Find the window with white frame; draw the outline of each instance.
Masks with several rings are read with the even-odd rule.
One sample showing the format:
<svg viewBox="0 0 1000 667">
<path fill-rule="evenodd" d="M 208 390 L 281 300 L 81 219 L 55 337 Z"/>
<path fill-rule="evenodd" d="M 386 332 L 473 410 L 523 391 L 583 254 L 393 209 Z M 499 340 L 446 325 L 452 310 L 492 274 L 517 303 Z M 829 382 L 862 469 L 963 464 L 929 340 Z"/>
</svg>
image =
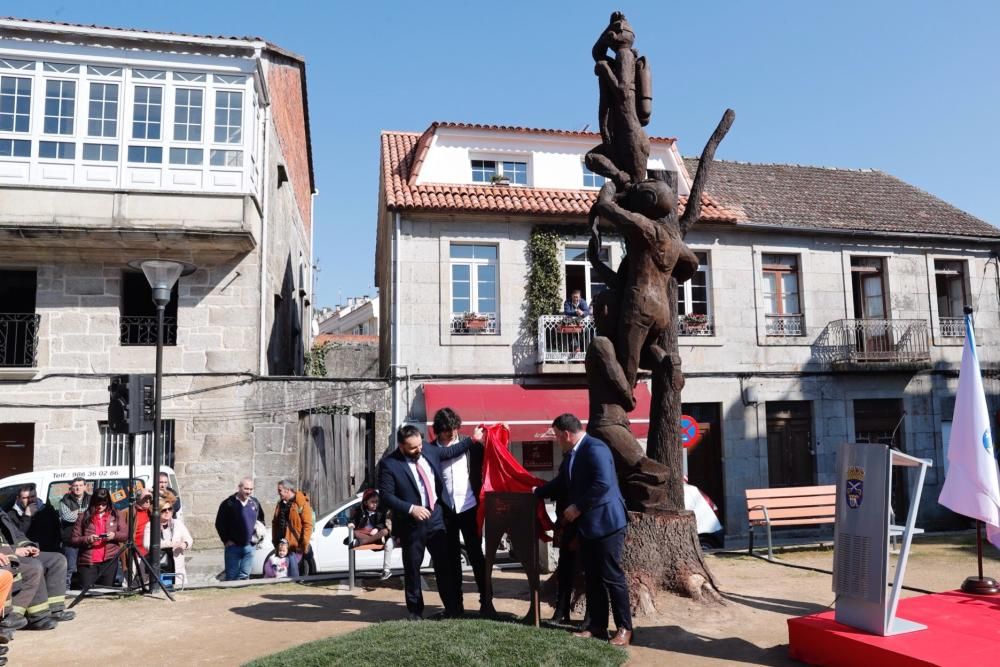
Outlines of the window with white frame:
<svg viewBox="0 0 1000 667">
<path fill-rule="evenodd" d="M 161 136 L 162 106 L 162 87 L 154 86 L 137 85 L 134 90 L 132 138 L 142 140 L 160 140 Z"/>
<path fill-rule="evenodd" d="M 583 182 L 583 186 L 589 188 L 600 188 L 607 182 L 605 177 L 595 173 L 588 168 L 585 164 L 581 164 L 582 168 Z"/>
<path fill-rule="evenodd" d="M 765 316 L 765 331 L 767 335 L 782 336 L 794 336 L 803 335 L 802 316 L 799 282 L 799 259 L 796 255 L 776 254 L 762 254 L 762 287 Z"/>
<path fill-rule="evenodd" d="M 76 82 L 69 80 L 56 80 L 50 79 L 46 80 L 43 131 L 47 134 L 53 134 L 66 135 L 73 134 L 74 128 L 74 121 Z"/>
<path fill-rule="evenodd" d="M 590 305 L 595 297 L 607 288 L 606 284 L 601 281 L 598 274 L 587 260 L 587 246 L 566 246 L 564 250 L 564 266 L 565 300 L 568 300 L 574 291 L 579 290 L 584 300 Z M 600 260 L 610 266 L 610 245 L 603 245 L 600 251 Z"/>
<path fill-rule="evenodd" d="M 75 158 L 75 143 L 71 142 L 53 141 L 39 141 L 39 158 L 52 159 L 71 160 Z"/>
<path fill-rule="evenodd" d="M 175 141 L 184 141 L 201 142 L 202 136 L 203 91 L 199 89 L 185 88 L 176 88 L 175 93 L 174 120 L 174 128 L 173 137 Z"/>
<path fill-rule="evenodd" d="M 28 133 L 30 125 L 31 89 L 32 80 L 26 77 L 2 76 L 0 80 L 0 132 Z"/>
<path fill-rule="evenodd" d="M 0 157 L 30 157 L 31 147 L 31 142 L 28 140 L 21 140 L 0 138 Z"/>
<path fill-rule="evenodd" d="M 88 161 L 117 162 L 119 154 L 119 148 L 117 144 L 108 144 L 84 143 L 82 159 Z"/>
<path fill-rule="evenodd" d="M 714 331 L 711 315 L 710 287 L 709 278 L 710 259 L 707 251 L 695 251 L 699 265 L 695 274 L 690 280 L 678 285 L 678 307 L 679 335 L 711 335 Z"/>
<path fill-rule="evenodd" d="M 89 137 L 117 137 L 118 97 L 119 86 L 115 83 L 91 82 L 89 89 L 88 127 L 87 133 Z"/>
<path fill-rule="evenodd" d="M 494 333 L 496 328 L 497 308 L 497 245 L 451 243 L 450 248 L 451 296 L 453 322 L 478 317 L 491 322 Z"/>
<path fill-rule="evenodd" d="M 214 142 L 219 143 L 242 143 L 242 93 L 234 91 L 216 91 L 215 110 L 215 121 Z"/>
<path fill-rule="evenodd" d="M 244 106 L 250 100 L 257 102 L 247 75 L 142 68 L 125 65 L 100 65 L 19 60 L 0 57 L 0 161 L 35 159 L 77 161 L 95 164 L 125 161 L 133 165 L 169 165 L 202 170 L 207 174 L 199 181 L 183 180 L 185 184 L 201 183 L 203 188 L 228 190 L 245 187 L 255 191 L 260 182 L 257 162 L 250 163 L 255 173 L 212 181 L 206 172 L 224 170 L 241 173 L 246 169 L 247 157 L 261 121 L 260 114 L 251 115 L 249 125 L 243 126 Z M 138 183 L 176 184 L 168 175 L 155 181 L 134 178 L 132 170 L 122 169 L 109 181 L 103 179 L 107 172 L 83 171 L 71 174 L 74 181 L 113 187 L 129 187 Z M 18 182 L 50 183 L 43 169 L 11 171 Z M 91 183 L 99 172 L 102 179 Z"/>
<path fill-rule="evenodd" d="M 934 260 L 934 270 L 940 332 L 943 336 L 958 337 L 964 337 L 965 333 L 964 320 L 964 307 L 966 300 L 965 272 L 964 261 L 960 260 Z"/>
<path fill-rule="evenodd" d="M 506 179 L 510 184 L 527 185 L 527 162 L 478 159 L 471 160 L 472 179 L 473 183 L 490 183 L 500 179 Z"/>
</svg>

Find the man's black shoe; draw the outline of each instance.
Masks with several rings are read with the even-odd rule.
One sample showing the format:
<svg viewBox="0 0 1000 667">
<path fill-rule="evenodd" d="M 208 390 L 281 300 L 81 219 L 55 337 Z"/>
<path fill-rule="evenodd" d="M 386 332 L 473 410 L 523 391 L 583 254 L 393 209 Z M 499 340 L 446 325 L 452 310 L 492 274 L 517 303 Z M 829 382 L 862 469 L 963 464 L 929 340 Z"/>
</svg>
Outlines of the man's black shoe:
<svg viewBox="0 0 1000 667">
<path fill-rule="evenodd" d="M 16 630 L 22 628 L 28 624 L 28 622 L 24 615 L 16 612 L 12 612 L 5 616 L 0 623 L 0 628 L 5 629 Z"/>
<path fill-rule="evenodd" d="M 421 615 L 414 613 L 409 613 L 407 617 L 408 622 L 409 621 L 422 621 L 423 619 Z"/>
<path fill-rule="evenodd" d="M 25 629 L 30 630 L 50 630 L 55 629 L 58 625 L 58 621 L 50 616 L 46 616 L 36 621 L 29 622 Z"/>
<path fill-rule="evenodd" d="M 57 622 L 65 622 L 73 620 L 75 617 L 75 612 L 70 610 L 63 610 L 59 611 L 50 613 L 50 617 L 54 618 Z"/>
</svg>

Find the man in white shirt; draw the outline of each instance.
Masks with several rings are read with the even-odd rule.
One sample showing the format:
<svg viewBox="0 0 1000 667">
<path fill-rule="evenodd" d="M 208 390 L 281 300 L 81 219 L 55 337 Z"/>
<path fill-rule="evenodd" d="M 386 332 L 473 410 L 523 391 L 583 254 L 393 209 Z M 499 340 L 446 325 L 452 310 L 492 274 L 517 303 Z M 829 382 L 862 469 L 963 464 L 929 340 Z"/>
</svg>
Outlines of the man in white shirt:
<svg viewBox="0 0 1000 667">
<path fill-rule="evenodd" d="M 444 479 L 446 492 L 451 496 L 454 511 L 445 511 L 445 518 L 449 555 L 454 579 L 461 586 L 462 579 L 461 560 L 461 542 L 464 541 L 466 553 L 473 572 L 480 598 L 480 615 L 491 616 L 496 613 L 491 600 L 485 596 L 485 564 L 477 522 L 477 507 L 481 488 L 484 451 L 483 444 L 483 429 L 477 426 L 471 438 L 460 436 L 462 421 L 458 414 L 448 406 L 436 411 L 433 419 L 434 445 L 441 448 L 447 448 L 470 440 L 470 447 L 466 454 L 442 463 L 442 475 Z"/>
</svg>

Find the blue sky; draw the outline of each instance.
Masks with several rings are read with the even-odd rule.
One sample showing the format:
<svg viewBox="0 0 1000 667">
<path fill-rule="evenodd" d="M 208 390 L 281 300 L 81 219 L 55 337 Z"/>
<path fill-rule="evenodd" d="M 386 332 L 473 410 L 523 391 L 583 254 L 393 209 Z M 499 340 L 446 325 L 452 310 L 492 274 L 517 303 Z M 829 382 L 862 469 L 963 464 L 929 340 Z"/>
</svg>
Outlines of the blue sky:
<svg viewBox="0 0 1000 667">
<path fill-rule="evenodd" d="M 349 296 L 372 293 L 380 129 L 422 131 L 435 119 L 573 129 L 596 125 L 597 90 L 589 49 L 613 9 L 622 9 L 637 31 L 637 48 L 650 59 L 654 78 L 653 135 L 678 137 L 684 155 L 697 154 L 726 107 L 736 109 L 737 121 L 716 156 L 723 159 L 882 169 L 1000 226 L 997 156 L 1000 152 L 1000 38 L 1000 2 L 879 2 L 630 2 L 424 1 L 317 2 L 93 0 L 0 0 L 1 15 L 196 33 L 262 36 L 307 58 L 313 143 L 318 189 L 314 256 L 320 267 L 317 305 L 332 305 Z"/>
</svg>

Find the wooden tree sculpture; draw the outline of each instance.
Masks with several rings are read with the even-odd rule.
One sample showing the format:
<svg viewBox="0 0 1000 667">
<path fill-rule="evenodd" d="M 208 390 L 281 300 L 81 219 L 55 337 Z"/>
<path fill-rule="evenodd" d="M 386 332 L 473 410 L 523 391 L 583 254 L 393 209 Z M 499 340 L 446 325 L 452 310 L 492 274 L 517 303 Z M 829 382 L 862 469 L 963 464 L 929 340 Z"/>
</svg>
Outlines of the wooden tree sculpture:
<svg viewBox="0 0 1000 667">
<path fill-rule="evenodd" d="M 734 113 L 728 109 L 704 149 L 683 215 L 679 213 L 676 178 L 672 171 L 659 180 L 645 177 L 650 144 L 643 127 L 650 119 L 652 102 L 650 69 L 633 47 L 635 34 L 622 13 L 616 11 L 592 49 L 600 91 L 599 117 L 602 142 L 585 156 L 587 168 L 608 178 L 590 212 L 592 238 L 587 256 L 609 287 L 592 304 L 598 333 L 587 351 L 586 366 L 590 397 L 588 432 L 608 443 L 614 453 L 619 480 L 631 517 L 623 560 L 635 613 L 653 612 L 655 593 L 666 590 L 697 598 L 717 598 L 715 583 L 703 559 L 693 513 L 684 510 L 680 433 L 681 393 L 684 383 L 677 341 L 677 285 L 693 277 L 699 261 L 682 240 L 701 212 L 701 198 L 716 149 L 734 120 Z M 634 388 L 640 369 L 651 371 L 652 399 L 648 444 L 645 452 L 633 436 L 626 415 L 635 408 Z M 599 260 L 602 226 L 614 228 L 625 240 L 626 255 L 617 272 Z"/>
</svg>

